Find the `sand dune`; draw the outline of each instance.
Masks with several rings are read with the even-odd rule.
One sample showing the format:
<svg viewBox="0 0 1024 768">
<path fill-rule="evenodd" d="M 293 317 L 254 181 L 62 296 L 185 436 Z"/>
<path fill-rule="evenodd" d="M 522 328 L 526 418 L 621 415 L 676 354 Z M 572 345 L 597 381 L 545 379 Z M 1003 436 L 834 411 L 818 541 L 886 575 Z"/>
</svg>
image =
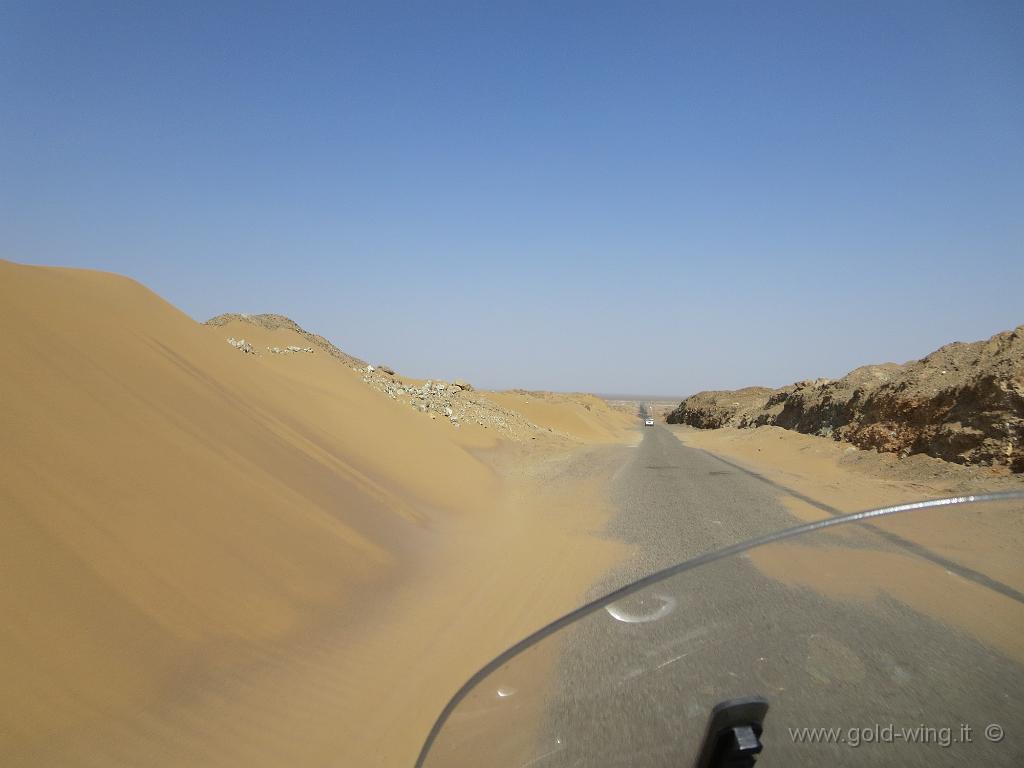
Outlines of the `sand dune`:
<svg viewBox="0 0 1024 768">
<path fill-rule="evenodd" d="M 463 674 L 540 621 L 571 606 L 588 577 L 609 562 L 596 545 L 585 557 L 591 563 L 535 603 L 482 630 L 458 623 L 465 591 L 493 606 L 534 577 L 539 589 L 583 545 L 567 528 L 545 523 L 543 537 L 512 500 L 524 496 L 465 446 L 472 440 L 372 391 L 347 367 L 325 354 L 247 355 L 225 343 L 226 336 L 244 337 L 257 348 L 307 344 L 292 331 L 200 325 L 130 279 L 103 273 L 0 263 L 0 319 L 3 325 L 0 503 L 3 515 L 0 653 L 0 750 L 6 764 L 286 764 L 296 758 L 329 765 L 341 732 L 346 752 L 366 757 L 351 740 L 365 711 L 384 724 L 388 711 L 359 701 L 360 686 L 335 679 L 329 695 L 319 688 L 327 669 L 346 670 L 367 685 L 401 686 L 383 670 L 370 682 L 357 659 L 427 675 L 431 714 L 460 680 L 439 677 Z M 499 395 L 513 406 L 529 407 L 538 421 L 584 437 L 611 439 L 619 425 L 595 415 L 580 402 L 525 403 L 520 395 Z M 460 626 L 473 655 L 459 657 L 457 639 L 448 636 L 447 663 L 415 671 L 425 633 Z M 376 606 L 387 593 L 412 606 L 376 635 L 358 621 L 364 606 Z M 432 715 L 416 709 L 416 727 L 402 733 L 401 760 L 406 760 Z M 431 581 L 422 564 L 444 559 L 445 568 Z M 482 595 L 478 578 L 489 572 L 495 592 Z M 365 650 L 382 642 L 391 644 L 385 658 Z M 330 707 L 348 715 L 340 732 Z M 291 706 L 307 697 L 320 711 Z M 266 719 L 289 723 L 276 732 Z M 494 570 L 503 555 L 514 564 Z"/>
<path fill-rule="evenodd" d="M 539 426 L 589 442 L 608 442 L 621 440 L 622 431 L 635 423 L 635 418 L 620 411 L 612 410 L 604 400 L 592 395 L 551 393 L 515 390 L 502 392 L 489 392 L 486 396 L 504 407 L 522 414 Z"/>
</svg>

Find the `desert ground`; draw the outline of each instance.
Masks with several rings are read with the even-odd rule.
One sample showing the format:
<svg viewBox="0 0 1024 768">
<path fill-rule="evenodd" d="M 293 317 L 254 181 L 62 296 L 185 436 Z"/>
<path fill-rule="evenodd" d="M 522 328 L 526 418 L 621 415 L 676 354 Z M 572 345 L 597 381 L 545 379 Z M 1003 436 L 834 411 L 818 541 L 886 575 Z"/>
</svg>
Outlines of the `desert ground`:
<svg viewBox="0 0 1024 768">
<path fill-rule="evenodd" d="M 684 426 L 644 428 L 637 415 L 643 402 L 520 390 L 483 393 L 466 382 L 407 376 L 337 353 L 301 329 L 239 314 L 210 325 L 198 322 L 136 282 L 114 274 L 0 263 L 0 320 L 3 324 L 0 503 L 3 515 L 0 653 L 0 753 L 6 766 L 156 766 L 411 765 L 443 704 L 473 672 L 512 643 L 596 595 L 685 558 L 823 516 L 822 507 L 844 512 L 954 493 L 1022 488 L 1021 478 L 917 455 L 904 459 L 777 427 L 699 430 Z M 816 569 L 789 553 L 755 562 L 765 579 L 779 584 L 816 584 Z M 1019 562 L 979 563 L 959 552 L 966 565 L 1023 590 Z M 1024 627 L 1019 604 L 983 593 L 983 606 Z M 1017 638 L 968 626 L 1010 658 L 1023 654 Z M 963 531 L 932 531 L 922 544 L 942 550 Z M 940 605 L 921 609 L 955 623 Z M 661 420 L 671 404 L 646 404 Z"/>
<path fill-rule="evenodd" d="M 575 605 L 584 589 L 617 555 L 616 544 L 589 536 L 609 515 L 598 477 L 566 470 L 587 444 L 633 439 L 631 419 L 595 398 L 512 392 L 481 396 L 528 415 L 531 435 L 472 424 L 456 426 L 380 395 L 341 361 L 322 353 L 270 354 L 266 347 L 309 347 L 304 336 L 245 324 L 201 325 L 128 278 L 95 272 L 27 267 L 4 262 L 0 264 L 0 306 L 6 333 L 0 498 L 4 512 L 2 671 L 4 684 L 0 747 L 6 765 L 158 765 L 409 764 L 437 712 L 462 680 L 506 645 Z M 225 341 L 242 336 L 262 353 L 247 354 Z"/>
</svg>

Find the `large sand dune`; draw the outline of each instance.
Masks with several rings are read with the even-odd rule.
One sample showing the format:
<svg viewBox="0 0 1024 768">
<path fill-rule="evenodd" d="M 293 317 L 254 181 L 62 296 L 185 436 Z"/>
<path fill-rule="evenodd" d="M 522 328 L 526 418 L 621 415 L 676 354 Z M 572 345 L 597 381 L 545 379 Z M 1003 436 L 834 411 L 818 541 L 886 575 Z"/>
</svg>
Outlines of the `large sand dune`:
<svg viewBox="0 0 1024 768">
<path fill-rule="evenodd" d="M 371 763 L 357 736 L 388 733 L 401 747 L 378 754 L 379 762 L 406 760 L 445 696 L 475 665 L 530 628 L 574 604 L 587 581 L 587 567 L 566 575 L 566 554 L 584 551 L 570 524 L 527 518 L 524 493 L 465 448 L 473 440 L 373 391 L 344 365 L 325 354 L 246 355 L 224 342 L 234 332 L 258 348 L 307 344 L 294 331 L 202 326 L 129 278 L 95 272 L 0 264 L 0 320 L 2 327 L 0 509 L 3 515 L 0 653 L 0 751 L 6 764 L 296 764 L 336 764 L 337 754 Z M 603 424 L 581 405 L 548 406 L 538 418 L 609 440 L 623 424 Z M 559 570 L 565 578 L 557 587 L 511 613 L 501 593 L 544 586 Z M 392 615 L 375 633 L 359 621 L 364 610 L 380 612 L 382 594 Z M 418 675 L 424 699 L 400 693 L 402 672 Z M 610 561 L 596 544 L 585 552 L 592 576 Z M 445 653 L 424 668 L 419 654 L 443 641 Z M 467 594 L 478 606 L 475 620 L 460 618 Z M 403 713 L 416 720 L 406 729 L 387 719 Z M 365 694 L 383 685 L 389 696 L 370 703 Z M 480 627 L 489 610 L 504 620 Z"/>
<path fill-rule="evenodd" d="M 505 392 L 493 392 L 486 394 L 489 398 L 504 407 L 522 414 L 539 426 L 589 442 L 608 442 L 620 439 L 623 428 L 636 420 L 621 412 L 612 411 L 606 402 L 593 395 L 568 394 L 514 390 Z"/>
</svg>

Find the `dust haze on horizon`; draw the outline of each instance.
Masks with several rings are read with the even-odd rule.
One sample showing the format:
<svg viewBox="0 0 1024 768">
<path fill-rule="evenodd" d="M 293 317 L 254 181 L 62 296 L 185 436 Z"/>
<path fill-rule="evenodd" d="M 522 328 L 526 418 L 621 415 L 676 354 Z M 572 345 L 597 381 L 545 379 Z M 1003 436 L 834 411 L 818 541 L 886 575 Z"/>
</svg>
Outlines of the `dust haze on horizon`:
<svg viewBox="0 0 1024 768">
<path fill-rule="evenodd" d="M 519 5 L 498 9 L 450 4 L 417 9 L 309 5 L 304 11 L 94 6 L 90 9 L 13 3 L 0 10 L 0 179 L 0 259 L 107 270 L 135 278 L 199 321 L 224 312 L 283 313 L 352 354 L 419 377 L 465 377 L 480 386 L 682 396 L 697 391 L 839 376 L 862 364 L 915 359 L 948 342 L 977 340 L 1024 323 L 1024 7 L 1011 1 L 974 4 L 912 2 L 840 8 L 811 3 L 683 9 L 665 4 Z"/>
</svg>

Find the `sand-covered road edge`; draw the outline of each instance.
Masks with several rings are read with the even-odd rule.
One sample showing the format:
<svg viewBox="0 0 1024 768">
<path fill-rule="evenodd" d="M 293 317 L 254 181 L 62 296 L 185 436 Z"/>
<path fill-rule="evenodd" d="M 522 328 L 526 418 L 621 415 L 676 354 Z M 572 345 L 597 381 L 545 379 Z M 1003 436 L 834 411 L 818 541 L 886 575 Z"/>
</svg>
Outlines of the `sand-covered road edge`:
<svg viewBox="0 0 1024 768">
<path fill-rule="evenodd" d="M 921 455 L 900 458 L 894 455 L 859 449 L 849 443 L 795 432 L 778 427 L 699 429 L 683 425 L 667 425 L 684 445 L 701 449 L 736 463 L 784 487 L 789 488 L 845 513 L 931 498 L 939 498 L 973 492 L 1024 489 L 1024 478 L 988 468 L 968 467 Z M 794 507 L 800 507 L 799 501 L 789 500 Z"/>
</svg>

